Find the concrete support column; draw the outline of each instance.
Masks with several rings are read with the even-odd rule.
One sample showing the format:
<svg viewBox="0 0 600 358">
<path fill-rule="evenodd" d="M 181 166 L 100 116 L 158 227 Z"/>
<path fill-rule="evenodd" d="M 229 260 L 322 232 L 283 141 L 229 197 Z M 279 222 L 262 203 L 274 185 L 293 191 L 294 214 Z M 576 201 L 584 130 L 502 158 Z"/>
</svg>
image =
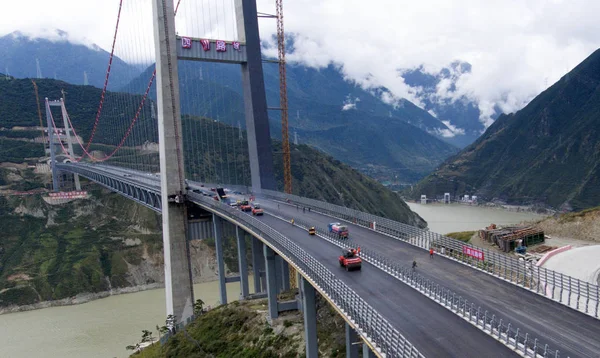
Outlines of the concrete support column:
<svg viewBox="0 0 600 358">
<path fill-rule="evenodd" d="M 276 271 L 277 292 L 279 293 L 283 292 L 282 267 L 282 262 L 284 262 L 284 261 L 281 257 L 277 255 L 275 259 L 276 267 L 275 273 Z"/>
<path fill-rule="evenodd" d="M 298 310 L 302 312 L 303 312 L 303 306 L 302 308 L 303 300 L 303 294 L 302 287 L 301 283 L 302 277 L 298 271 L 296 271 L 296 280 L 298 287 L 298 294 L 296 297 L 296 298 L 298 301 Z"/>
<path fill-rule="evenodd" d="M 290 274 L 289 265 L 286 261 L 282 259 L 282 285 L 282 291 L 286 291 L 290 290 Z"/>
<path fill-rule="evenodd" d="M 363 343 L 363 358 L 377 358 L 377 356 L 372 351 L 369 346 L 365 343 Z"/>
<path fill-rule="evenodd" d="M 303 310 L 306 346 L 306 354 L 307 358 L 318 358 L 317 330 L 316 319 L 316 300 L 314 287 L 306 280 L 302 277 L 301 283 L 303 294 Z"/>
<path fill-rule="evenodd" d="M 246 244 L 244 232 L 242 230 L 239 226 L 236 226 L 236 231 L 238 254 L 238 259 L 240 279 L 240 286 L 241 298 L 247 298 L 249 294 L 248 272 L 248 268 L 246 256 Z"/>
<path fill-rule="evenodd" d="M 261 277 L 260 273 L 262 266 L 262 262 L 264 262 L 263 255 L 262 242 L 255 237 L 252 237 L 252 244 L 251 248 L 252 252 L 252 260 L 254 280 L 254 293 L 259 293 L 264 291 L 261 288 Z"/>
<path fill-rule="evenodd" d="M 157 93 L 159 148 L 161 183 L 161 189 L 165 283 L 167 314 L 174 314 L 177 323 L 185 323 L 193 314 L 194 299 L 189 251 L 189 244 L 186 233 L 187 227 L 187 208 L 185 204 L 186 191 L 180 108 L 177 57 L 177 45 L 174 18 L 174 8 L 173 1 L 165 0 L 152 0 L 156 65 L 156 87 Z"/>
<path fill-rule="evenodd" d="M 223 241 L 222 228 L 222 220 L 218 215 L 213 214 L 213 221 L 215 241 L 216 253 L 218 272 L 220 300 L 221 304 L 227 304 L 226 278 L 224 268 L 224 263 L 222 241 Z"/>
<path fill-rule="evenodd" d="M 346 358 L 359 358 L 359 352 L 360 344 L 358 344 L 359 340 L 358 336 L 355 330 L 347 323 L 345 323 L 346 343 Z"/>
<path fill-rule="evenodd" d="M 268 305 L 269 315 L 272 320 L 278 317 L 277 290 L 277 280 L 275 275 L 276 269 L 276 255 L 274 251 L 266 245 L 263 245 L 265 258 L 266 274 L 267 287 L 268 299 Z"/>
</svg>

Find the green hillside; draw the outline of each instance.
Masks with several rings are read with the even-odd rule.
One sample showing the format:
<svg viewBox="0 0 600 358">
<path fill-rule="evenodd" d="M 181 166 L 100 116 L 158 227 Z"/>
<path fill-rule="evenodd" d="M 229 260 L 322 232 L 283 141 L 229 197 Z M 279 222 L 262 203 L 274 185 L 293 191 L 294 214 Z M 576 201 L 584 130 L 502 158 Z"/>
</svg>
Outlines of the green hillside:
<svg viewBox="0 0 600 358">
<path fill-rule="evenodd" d="M 478 140 L 455 156 L 449 159 L 437 170 L 419 183 L 411 193 L 414 198 L 424 193 L 429 197 L 442 196 L 445 191 L 453 195 L 474 194 L 486 200 L 497 200 L 515 204 L 542 204 L 564 209 L 580 209 L 595 206 L 600 202 L 600 102 L 600 50 L 598 50 L 555 84 L 538 96 L 523 109 L 514 114 L 501 116 Z"/>
</svg>

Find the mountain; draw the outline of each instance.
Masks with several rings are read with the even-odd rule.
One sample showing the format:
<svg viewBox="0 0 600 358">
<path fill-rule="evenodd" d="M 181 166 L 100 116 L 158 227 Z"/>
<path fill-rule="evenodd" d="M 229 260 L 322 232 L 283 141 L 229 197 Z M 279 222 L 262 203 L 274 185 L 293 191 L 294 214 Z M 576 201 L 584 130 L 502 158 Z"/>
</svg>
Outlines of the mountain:
<svg viewBox="0 0 600 358">
<path fill-rule="evenodd" d="M 415 221 L 402 213 L 411 211 L 398 196 L 381 185 L 334 159 L 305 145 L 292 146 L 292 168 L 294 179 L 295 194 L 316 198 L 364 210 L 370 209 L 378 215 L 394 217 L 400 220 Z M 243 185 L 250 185 L 246 132 L 211 119 L 185 115 L 182 120 L 184 150 L 188 153 L 186 173 L 190 179 L 208 182 L 218 182 Z M 62 88 L 70 93 L 66 101 L 69 115 L 78 134 L 87 140 L 93 126 L 100 90 L 90 86 L 79 86 L 49 79 L 37 80 L 40 98 L 58 99 Z M 0 80 L 0 103 L 0 122 L 3 128 L 39 126 L 35 97 L 30 79 Z M 123 93 L 107 92 L 103 113 L 108 113 L 99 122 L 92 149 L 107 151 L 119 143 L 129 124 L 127 111 L 134 113 L 142 96 Z M 146 104 L 123 149 L 112 158 L 110 163 L 129 165 L 151 165 L 144 160 L 132 161 L 132 152 L 140 148 L 133 148 L 147 141 L 158 142 L 156 123 L 152 118 L 150 106 Z M 0 159 L 18 157 L 11 152 L 21 147 L 13 148 L 10 141 L 18 140 L 25 141 L 24 145 L 35 146 L 31 139 L 41 135 L 37 130 L 16 130 L 2 129 L 0 133 L 1 145 L 6 141 L 6 147 L 2 149 Z M 280 159 L 275 161 L 276 177 L 281 188 L 284 184 Z M 281 158 L 281 142 L 273 141 L 275 158 Z M 324 191 L 333 193 L 342 190 L 349 193 L 342 199 L 334 195 L 323 195 Z M 156 162 L 157 153 L 144 153 L 147 158 Z"/>
<path fill-rule="evenodd" d="M 299 141 L 319 149 L 350 165 L 381 179 L 394 178 L 403 181 L 414 182 L 430 172 L 446 158 L 458 151 L 455 147 L 428 133 L 447 130 L 446 126 L 428 113 L 408 101 L 402 99 L 396 107 L 385 103 L 381 99 L 384 89 L 369 92 L 354 84 L 347 82 L 337 68 L 330 66 L 320 70 L 299 65 L 287 65 L 287 80 L 290 135 L 292 139 L 298 134 Z M 240 70 L 238 66 L 222 64 L 179 61 L 180 92 L 182 113 L 211 117 L 227 124 L 245 126 Z M 268 105 L 273 108 L 279 106 L 279 73 L 276 65 L 267 63 L 263 66 Z M 155 66 L 151 66 L 121 91 L 132 93 L 142 93 L 146 88 Z M 271 133 L 275 138 L 281 138 L 280 115 L 277 111 L 270 111 Z"/>
<path fill-rule="evenodd" d="M 437 170 L 418 184 L 412 194 L 415 198 L 423 193 L 429 197 L 440 196 L 449 191 L 452 195 L 475 194 L 487 200 L 499 200 L 515 204 L 530 204 L 539 203 L 562 209 L 580 209 L 595 206 L 600 202 L 600 102 L 600 50 L 597 50 L 563 78 L 539 95 L 524 108 L 513 114 L 500 116 L 478 140 L 447 161 Z"/>
<path fill-rule="evenodd" d="M 480 120 L 481 113 L 476 103 L 462 95 L 455 100 L 440 97 L 438 92 L 441 88 L 451 94 L 456 91 L 456 83 L 463 74 L 471 73 L 471 67 L 469 63 L 456 61 L 436 74 L 432 74 L 425 71 L 423 66 L 414 69 L 400 70 L 399 74 L 409 86 L 421 89 L 418 97 L 424 106 L 424 109 L 435 114 L 436 118 L 444 123 L 451 130 L 436 132 L 447 142 L 462 148 L 476 140 L 486 128 Z M 492 119 L 496 119 L 498 115 L 494 115 Z"/>
<path fill-rule="evenodd" d="M 68 33 L 55 29 L 46 34 L 44 38 L 31 37 L 17 31 L 0 38 L 0 70 L 16 78 L 37 78 L 37 63 L 38 61 L 42 77 L 58 79 L 75 84 L 84 84 L 84 71 L 87 76 L 88 84 L 94 86 L 102 88 L 105 80 L 107 66 L 110 53 L 93 44 L 87 45 L 71 42 Z M 126 63 L 114 55 L 111 72 L 116 75 L 110 77 L 109 88 L 114 89 L 120 88 L 140 73 L 141 69 Z"/>
</svg>

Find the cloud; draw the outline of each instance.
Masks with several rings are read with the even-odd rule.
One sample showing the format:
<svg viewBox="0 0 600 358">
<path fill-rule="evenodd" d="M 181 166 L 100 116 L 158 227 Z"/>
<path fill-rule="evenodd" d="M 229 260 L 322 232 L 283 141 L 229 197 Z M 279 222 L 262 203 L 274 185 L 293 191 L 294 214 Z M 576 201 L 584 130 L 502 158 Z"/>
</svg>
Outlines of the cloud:
<svg viewBox="0 0 600 358">
<path fill-rule="evenodd" d="M 368 2 L 361 0 L 296 0 L 284 2 L 285 32 L 296 35 L 293 52 L 287 58 L 315 67 L 323 67 L 331 63 L 339 67 L 345 77 L 368 89 L 389 88 L 384 100 L 401 105 L 400 97 L 418 104 L 421 89 L 408 86 L 398 74 L 397 70 L 423 67 L 424 71 L 435 74 L 455 61 L 465 61 L 472 65 L 471 72 L 458 74 L 454 89 L 442 82 L 437 93 L 440 99 L 468 98 L 478 104 L 482 122 L 489 126 L 495 108 L 510 112 L 520 109 L 537 94 L 556 81 L 600 46 L 600 23 L 596 19 L 600 9 L 600 0 L 457 0 L 397 1 L 375 0 Z M 118 0 L 58 0 L 52 1 L 31 0 L 27 1 L 10 1 L 3 5 L 3 20 L 0 24 L 0 35 L 19 30 L 29 33 L 44 35 L 43 28 L 61 28 L 83 43 L 93 42 L 110 52 L 118 5 Z M 182 0 L 176 22 L 176 31 L 187 36 L 217 38 L 230 40 L 237 39 L 233 0 Z M 127 61 L 147 64 L 154 59 L 151 0 L 129 0 L 124 2 L 116 54 Z M 261 36 L 266 44 L 276 32 L 276 22 L 271 19 L 260 19 Z M 259 12 L 275 13 L 275 0 L 257 0 Z M 277 48 L 272 46 L 270 55 L 274 55 Z"/>
<path fill-rule="evenodd" d="M 476 102 L 481 112 L 481 121 L 486 125 L 491 125 L 495 107 L 509 113 L 518 110 L 548 86 L 555 82 L 600 46 L 600 23 L 596 18 L 600 10 L 600 2 L 595 0 L 564 1 L 558 0 L 480 0 L 372 1 L 367 3 L 356 0 L 325 0 L 319 1 L 298 0 L 284 3 L 286 31 L 300 34 L 301 41 L 295 44 L 295 52 L 289 58 L 315 67 L 324 66 L 331 62 L 340 65 L 345 75 L 364 87 L 386 86 L 394 96 L 406 98 L 418 104 L 419 89 L 408 86 L 396 74 L 396 70 L 424 67 L 425 72 L 435 74 L 455 61 L 465 61 L 472 65 L 471 72 L 458 74 L 455 90 L 450 91 L 450 80 L 445 80 L 437 87 L 439 100 L 467 98 Z M 263 35 L 275 33 L 272 24 L 261 28 Z M 271 1 L 259 0 L 260 4 L 266 9 Z"/>
<path fill-rule="evenodd" d="M 352 109 L 356 109 L 357 102 L 361 101 L 359 100 L 361 99 L 357 97 L 353 99 L 352 99 L 350 95 L 347 95 L 346 99 L 345 99 L 342 107 L 342 111 L 346 111 Z"/>
</svg>

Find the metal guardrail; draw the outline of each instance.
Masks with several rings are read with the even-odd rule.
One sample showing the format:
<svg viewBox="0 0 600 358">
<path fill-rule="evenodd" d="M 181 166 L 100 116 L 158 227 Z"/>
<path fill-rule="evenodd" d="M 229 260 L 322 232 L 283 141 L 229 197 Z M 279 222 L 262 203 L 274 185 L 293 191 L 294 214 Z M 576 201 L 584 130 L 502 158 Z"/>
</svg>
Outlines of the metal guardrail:
<svg viewBox="0 0 600 358">
<path fill-rule="evenodd" d="M 276 215 L 265 213 L 289 222 L 294 218 L 294 225 L 308 230 L 310 227 L 314 227 L 319 236 L 337 246 L 344 249 L 361 247 L 360 255 L 362 259 L 415 289 L 434 301 L 448 309 L 524 357 L 560 357 L 559 351 L 550 349 L 548 344 L 540 345 L 538 339 L 533 337 L 528 333 L 482 308 L 475 305 L 454 292 L 418 274 L 417 270 L 397 264 L 394 260 L 364 246 L 356 243 L 351 239 L 341 239 L 337 234 L 329 232 L 327 228 L 320 226 L 316 226 L 307 221 L 280 213 Z"/>
<path fill-rule="evenodd" d="M 244 225 L 250 229 L 293 265 L 310 280 L 316 285 L 316 289 L 327 296 L 356 326 L 358 333 L 369 339 L 380 351 L 379 353 L 388 357 L 424 357 L 421 353 L 382 316 L 363 299 L 323 265 L 286 237 L 261 221 L 247 214 L 204 196 L 193 193 L 189 195 L 192 201 L 216 212 L 222 217 Z"/>
<path fill-rule="evenodd" d="M 385 218 L 317 200 L 304 198 L 294 195 L 267 190 L 263 190 L 263 195 L 279 200 L 311 208 L 313 211 L 347 221 L 373 230 L 424 249 L 434 248 L 437 253 L 477 269 L 553 300 L 599 319 L 600 291 L 599 286 L 558 272 L 534 265 L 528 262 L 503 255 L 488 249 L 482 248 L 426 230 L 421 229 Z M 463 253 L 464 249 L 474 249 L 483 253 L 483 260 L 473 258 Z"/>
</svg>

